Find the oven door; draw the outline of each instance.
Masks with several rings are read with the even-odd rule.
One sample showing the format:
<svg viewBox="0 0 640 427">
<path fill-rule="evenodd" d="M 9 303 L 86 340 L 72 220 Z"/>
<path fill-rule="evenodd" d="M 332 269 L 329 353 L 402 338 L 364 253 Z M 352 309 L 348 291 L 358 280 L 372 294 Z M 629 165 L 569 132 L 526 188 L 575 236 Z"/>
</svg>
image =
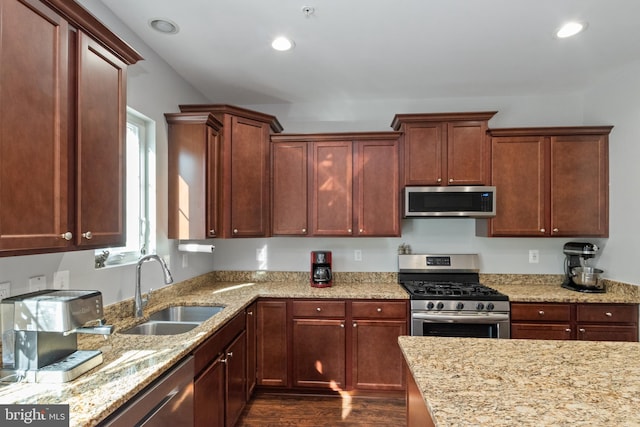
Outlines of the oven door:
<svg viewBox="0 0 640 427">
<path fill-rule="evenodd" d="M 412 312 L 412 320 L 411 335 L 416 336 L 466 337 L 485 338 L 498 338 L 503 339 L 510 338 L 510 326 L 508 313 L 492 313 L 488 315 L 484 313 L 472 314 L 474 313 L 460 314 L 457 312 L 448 313 L 442 312 L 435 313 L 423 312 Z"/>
</svg>

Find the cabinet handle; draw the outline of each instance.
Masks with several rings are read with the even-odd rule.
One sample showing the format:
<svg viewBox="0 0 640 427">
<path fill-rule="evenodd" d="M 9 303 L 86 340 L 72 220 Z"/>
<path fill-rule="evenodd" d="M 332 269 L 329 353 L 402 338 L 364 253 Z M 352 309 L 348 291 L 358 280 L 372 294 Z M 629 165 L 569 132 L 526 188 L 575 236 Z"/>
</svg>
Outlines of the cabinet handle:
<svg viewBox="0 0 640 427">
<path fill-rule="evenodd" d="M 321 310 L 320 306 L 319 308 L 318 306 L 316 309 L 317 312 L 320 312 Z"/>
<path fill-rule="evenodd" d="M 436 182 L 437 181 L 439 183 L 443 182 L 442 181 L 442 179 L 441 178 L 437 178 Z"/>
<path fill-rule="evenodd" d="M 543 228 L 541 228 L 540 231 L 541 233 L 545 233 L 547 231 Z"/>
<path fill-rule="evenodd" d="M 212 230 L 209 230 L 209 235 L 214 236 L 216 234 L 214 229 L 210 229 Z"/>
<path fill-rule="evenodd" d="M 383 312 L 382 311 L 382 308 L 379 307 L 375 310 L 379 313 Z"/>
<path fill-rule="evenodd" d="M 557 228 L 553 228 L 553 232 L 556 233 L 560 230 Z"/>
<path fill-rule="evenodd" d="M 586 329 L 582 328 L 579 328 L 579 332 L 583 333 L 586 332 Z"/>
<path fill-rule="evenodd" d="M 87 240 L 91 240 L 93 236 L 91 231 L 86 231 L 88 232 L 82 233 L 82 237 L 86 238 Z"/>
<path fill-rule="evenodd" d="M 541 310 L 537 313 L 541 316 L 545 316 L 543 315 L 545 314 L 543 310 Z"/>
<path fill-rule="evenodd" d="M 610 312 L 605 312 L 605 316 L 610 317 L 612 317 L 612 313 Z"/>
<path fill-rule="evenodd" d="M 238 233 L 238 229 L 233 229 L 233 233 L 236 234 Z"/>
<path fill-rule="evenodd" d="M 73 238 L 73 234 L 71 232 L 67 232 L 63 234 L 61 234 L 61 238 L 63 238 L 65 240 L 69 241 Z"/>
</svg>

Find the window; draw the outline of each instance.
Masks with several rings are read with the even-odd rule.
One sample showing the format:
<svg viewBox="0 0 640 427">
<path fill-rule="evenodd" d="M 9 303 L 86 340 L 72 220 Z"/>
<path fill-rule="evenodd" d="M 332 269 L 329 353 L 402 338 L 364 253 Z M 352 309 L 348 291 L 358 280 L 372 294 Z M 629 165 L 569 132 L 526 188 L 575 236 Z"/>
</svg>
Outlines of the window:
<svg viewBox="0 0 640 427">
<path fill-rule="evenodd" d="M 133 263 L 137 261 L 142 254 L 155 253 L 155 163 L 155 122 L 128 107 L 127 112 L 126 154 L 126 243 L 124 247 L 100 249 L 95 252 L 96 260 L 96 268 Z"/>
</svg>

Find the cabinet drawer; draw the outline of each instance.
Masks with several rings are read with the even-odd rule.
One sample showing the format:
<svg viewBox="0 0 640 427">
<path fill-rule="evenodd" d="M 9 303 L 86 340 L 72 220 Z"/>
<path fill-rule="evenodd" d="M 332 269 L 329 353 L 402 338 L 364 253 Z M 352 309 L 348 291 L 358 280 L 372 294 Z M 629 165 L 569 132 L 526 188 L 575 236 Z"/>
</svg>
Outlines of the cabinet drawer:
<svg viewBox="0 0 640 427">
<path fill-rule="evenodd" d="M 577 322 L 618 323 L 636 323 L 638 320 L 638 305 L 630 305 L 591 304 L 577 304 Z"/>
<path fill-rule="evenodd" d="M 554 323 L 511 323 L 511 339 L 534 339 L 557 340 L 567 340 L 572 338 L 572 330 L 570 324 Z"/>
<path fill-rule="evenodd" d="M 346 304 L 344 301 L 320 300 L 297 300 L 293 302 L 292 309 L 293 317 L 309 317 L 320 318 L 324 317 L 331 318 L 344 318 L 346 314 Z"/>
<path fill-rule="evenodd" d="M 352 304 L 352 314 L 353 318 L 364 319 L 406 319 L 408 310 L 406 302 L 400 301 L 388 302 L 390 301 L 354 301 Z"/>
<path fill-rule="evenodd" d="M 571 319 L 571 306 L 568 304 L 556 304 L 534 303 L 513 303 L 511 306 L 511 320 L 530 321 L 543 321 L 547 322 L 551 321 L 564 322 L 569 322 Z"/>
</svg>

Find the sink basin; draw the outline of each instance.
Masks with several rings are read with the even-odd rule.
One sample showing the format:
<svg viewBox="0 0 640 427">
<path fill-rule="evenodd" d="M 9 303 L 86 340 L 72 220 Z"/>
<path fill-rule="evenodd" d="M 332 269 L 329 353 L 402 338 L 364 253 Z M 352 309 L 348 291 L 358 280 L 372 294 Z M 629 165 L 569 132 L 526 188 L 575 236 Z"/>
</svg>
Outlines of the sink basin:
<svg viewBox="0 0 640 427">
<path fill-rule="evenodd" d="M 121 332 L 122 334 L 141 335 L 174 335 L 187 332 L 198 326 L 202 322 L 183 322 L 161 321 L 148 321 Z"/>
<path fill-rule="evenodd" d="M 223 310 L 224 306 L 171 306 L 154 313 L 149 316 L 149 321 L 160 321 L 183 322 L 197 322 L 201 323 Z"/>
<path fill-rule="evenodd" d="M 171 306 L 154 313 L 149 316 L 149 320 L 120 332 L 121 334 L 140 335 L 174 335 L 187 332 L 196 327 L 211 317 L 223 310 L 225 306 Z"/>
</svg>

